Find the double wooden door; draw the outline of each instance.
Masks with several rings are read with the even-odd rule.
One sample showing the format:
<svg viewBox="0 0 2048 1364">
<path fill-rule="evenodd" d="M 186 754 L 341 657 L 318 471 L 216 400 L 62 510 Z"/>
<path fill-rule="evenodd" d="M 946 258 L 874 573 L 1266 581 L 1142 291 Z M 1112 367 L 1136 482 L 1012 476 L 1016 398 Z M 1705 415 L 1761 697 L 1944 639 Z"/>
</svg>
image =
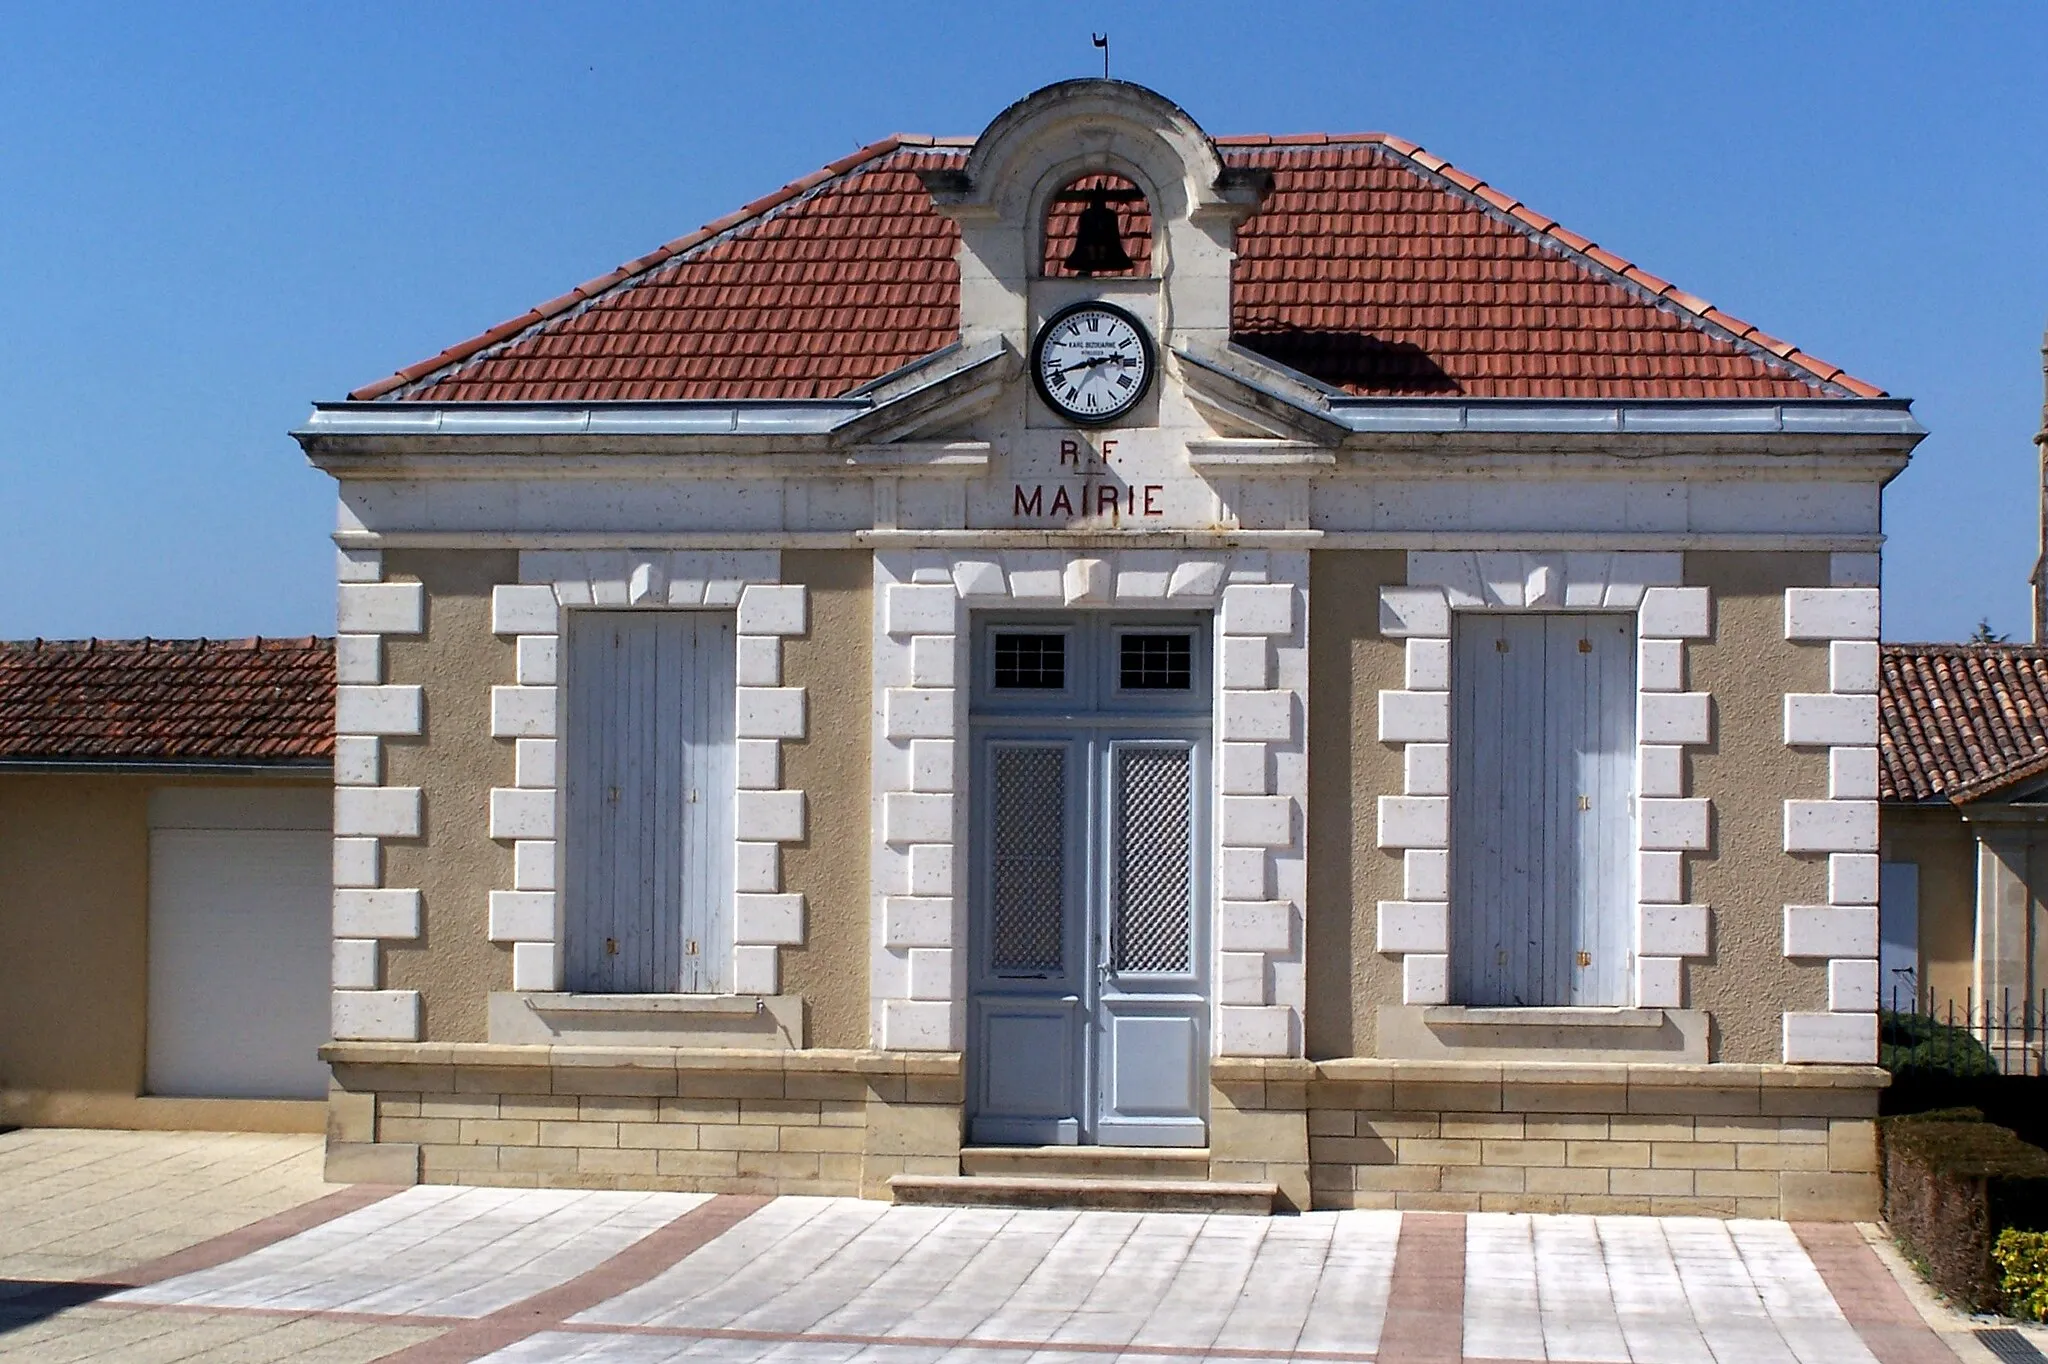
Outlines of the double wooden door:
<svg viewBox="0 0 2048 1364">
<path fill-rule="evenodd" d="M 980 1143 L 1202 1145 L 1207 1084 L 1206 877 L 1207 720 L 1200 631 L 1190 626 L 1153 626 L 1086 619 L 989 627 L 976 661 L 994 664 L 998 645 L 1008 662 L 978 687 L 972 763 L 974 870 L 971 922 L 970 1138 Z M 1023 671 L 1014 666 L 1023 640 L 1036 663 Z M 1023 677 L 1032 687 L 997 686 Z"/>
</svg>

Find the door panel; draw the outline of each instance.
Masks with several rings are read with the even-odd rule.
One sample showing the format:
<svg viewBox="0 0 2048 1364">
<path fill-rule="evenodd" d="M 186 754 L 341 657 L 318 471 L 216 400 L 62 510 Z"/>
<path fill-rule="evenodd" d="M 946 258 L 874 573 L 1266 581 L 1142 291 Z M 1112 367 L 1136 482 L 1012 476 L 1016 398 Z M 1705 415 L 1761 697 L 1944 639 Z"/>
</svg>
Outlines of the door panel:
<svg viewBox="0 0 2048 1364">
<path fill-rule="evenodd" d="M 725 613 L 679 612 L 579 612 L 572 615 L 569 636 L 565 822 L 565 983 L 569 990 L 605 993 L 718 993 L 727 988 L 732 864 L 734 675 L 732 618 Z"/>
<path fill-rule="evenodd" d="M 1154 1016 L 1139 1012 L 1111 1013 L 1108 1020 L 1108 1041 L 1103 1129 L 1115 1127 L 1135 1135 L 1143 1120 L 1167 1120 L 1181 1126 L 1199 1110 L 1201 1095 L 1197 1092 L 1201 1031 L 1198 1020 L 1168 1001 L 1173 1013 Z M 1131 1002 L 1126 1009 L 1141 1009 L 1146 1006 Z"/>
<path fill-rule="evenodd" d="M 1882 1008 L 1911 1010 L 1922 998 L 1933 999 L 1925 993 L 1919 970 L 1919 865 L 1913 862 L 1887 861 L 1880 864 L 1880 956 L 1879 1001 Z"/>
<path fill-rule="evenodd" d="M 977 1001 L 975 1045 L 985 1060 L 971 1136 L 975 1142 L 1074 1145 L 1081 1137 L 1083 1076 L 1073 1063 L 1081 1051 L 1084 1019 L 1078 996 L 988 996 Z"/>
<path fill-rule="evenodd" d="M 1494 1006 L 1617 1005 L 1629 1003 L 1633 970 L 1634 728 L 1634 643 L 1632 619 L 1617 615 L 1493 615 L 1461 613 L 1456 623 L 1452 741 L 1452 990 L 1457 1003 Z"/>
</svg>

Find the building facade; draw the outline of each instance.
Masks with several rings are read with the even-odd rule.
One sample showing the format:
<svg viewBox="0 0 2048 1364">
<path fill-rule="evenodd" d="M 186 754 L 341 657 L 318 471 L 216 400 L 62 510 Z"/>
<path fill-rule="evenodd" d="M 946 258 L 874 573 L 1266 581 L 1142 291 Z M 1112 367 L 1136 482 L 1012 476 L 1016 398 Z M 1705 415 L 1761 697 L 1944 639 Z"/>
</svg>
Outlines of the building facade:
<svg viewBox="0 0 2048 1364">
<path fill-rule="evenodd" d="M 1906 405 L 1676 289 L 1412 145 L 1387 136 L 1213 139 L 1165 98 L 1124 82 L 1074 81 L 1029 95 L 969 142 L 892 138 L 342 402 L 319 405 L 297 439 L 340 489 L 331 1166 L 337 1177 L 999 1198 L 1005 1176 L 1171 1172 L 1279 1206 L 1562 1207 L 1865 1217 L 1875 1208 L 1879 492 L 1922 436 Z"/>
</svg>

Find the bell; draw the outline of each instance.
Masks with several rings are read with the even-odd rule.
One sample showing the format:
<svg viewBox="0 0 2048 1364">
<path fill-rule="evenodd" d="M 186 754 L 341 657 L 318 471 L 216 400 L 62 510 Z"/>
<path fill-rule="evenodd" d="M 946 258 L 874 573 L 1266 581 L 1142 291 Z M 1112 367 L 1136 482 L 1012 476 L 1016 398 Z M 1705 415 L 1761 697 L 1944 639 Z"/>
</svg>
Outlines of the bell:
<svg viewBox="0 0 2048 1364">
<path fill-rule="evenodd" d="M 1133 262 L 1122 245 L 1118 213 L 1108 205 L 1106 191 L 1098 189 L 1089 192 L 1089 201 L 1078 216 L 1076 241 L 1065 262 L 1066 268 L 1081 276 L 1126 271 L 1133 268 Z"/>
</svg>

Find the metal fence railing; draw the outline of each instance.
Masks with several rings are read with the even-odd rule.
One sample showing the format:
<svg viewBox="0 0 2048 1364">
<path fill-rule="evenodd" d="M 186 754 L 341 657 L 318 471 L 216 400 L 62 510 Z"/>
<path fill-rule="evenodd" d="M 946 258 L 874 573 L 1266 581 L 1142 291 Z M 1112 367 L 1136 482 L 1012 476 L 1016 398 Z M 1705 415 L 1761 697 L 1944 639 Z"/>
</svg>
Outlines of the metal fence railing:
<svg viewBox="0 0 2048 1364">
<path fill-rule="evenodd" d="M 1974 990 L 1966 990 L 1961 997 L 1936 997 L 1933 992 L 1895 987 L 1880 1011 L 1880 1063 L 1895 1071 L 1925 1069 L 1957 1074 L 2041 1075 L 2048 1072 L 2043 1053 L 2048 1050 L 2048 990 L 2035 996 L 2003 990 L 1993 999 L 1979 999 Z"/>
</svg>

